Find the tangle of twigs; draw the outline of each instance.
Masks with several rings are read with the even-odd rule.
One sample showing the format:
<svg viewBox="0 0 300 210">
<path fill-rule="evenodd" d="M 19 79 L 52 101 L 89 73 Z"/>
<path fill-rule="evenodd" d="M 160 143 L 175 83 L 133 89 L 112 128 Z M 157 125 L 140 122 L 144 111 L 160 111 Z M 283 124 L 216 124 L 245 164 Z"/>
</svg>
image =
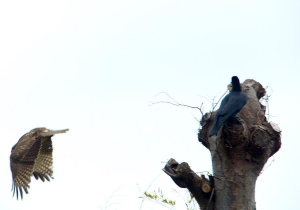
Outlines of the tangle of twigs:
<svg viewBox="0 0 300 210">
<path fill-rule="evenodd" d="M 271 93 L 269 94 L 267 94 L 261 99 L 265 101 L 265 106 L 267 110 L 266 116 L 267 114 L 267 120 L 269 121 L 271 115 L 270 114 L 269 103 L 269 99 L 271 96 L 273 92 L 273 90 L 270 86 L 271 91 Z M 269 86 L 266 86 L 265 88 L 266 92 L 267 90 L 269 87 Z"/>
<path fill-rule="evenodd" d="M 218 103 L 214 103 L 214 99 L 216 98 L 213 98 L 212 107 L 212 108 L 211 112 L 213 112 L 216 107 L 224 96 L 225 96 L 228 91 L 227 89 L 224 94 L 221 96 L 217 102 Z"/>
<path fill-rule="evenodd" d="M 173 102 L 165 101 L 161 101 L 152 103 L 148 106 L 150 106 L 161 103 L 166 103 L 176 106 L 182 106 L 190 108 L 197 109 L 199 110 L 202 116 L 203 116 L 203 112 L 202 110 L 203 106 L 203 102 L 200 107 L 191 106 L 184 104 L 182 104 L 178 102 L 167 93 L 166 92 L 162 92 L 158 94 L 164 94 L 168 96 Z"/>
</svg>

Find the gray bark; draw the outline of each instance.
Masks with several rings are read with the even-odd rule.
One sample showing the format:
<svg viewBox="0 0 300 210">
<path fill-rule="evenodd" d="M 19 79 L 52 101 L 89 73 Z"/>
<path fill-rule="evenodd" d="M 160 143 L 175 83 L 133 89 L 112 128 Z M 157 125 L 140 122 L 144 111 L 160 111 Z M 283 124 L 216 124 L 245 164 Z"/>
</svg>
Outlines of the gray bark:
<svg viewBox="0 0 300 210">
<path fill-rule="evenodd" d="M 213 176 L 208 180 L 195 174 L 189 167 L 187 163 L 178 164 L 174 159 L 170 159 L 164 170 L 174 181 L 178 186 L 188 188 L 190 192 L 194 195 L 202 210 L 210 209 L 211 210 L 255 210 L 255 183 L 264 165 L 270 157 L 280 149 L 281 143 L 281 132 L 274 129 L 265 116 L 265 108 L 259 101 L 265 94 L 265 90 L 260 83 L 253 80 L 247 80 L 241 85 L 243 91 L 248 95 L 248 99 L 247 103 L 237 115 L 241 122 L 239 122 L 233 118 L 224 123 L 217 135 L 209 137 L 208 136 L 213 124 L 215 112 L 206 113 L 202 118 L 200 123 L 202 127 L 199 131 L 198 135 L 198 139 L 211 153 L 213 172 Z M 209 181 L 211 187 L 210 191 L 205 193 L 203 190 L 203 184 Z"/>
</svg>

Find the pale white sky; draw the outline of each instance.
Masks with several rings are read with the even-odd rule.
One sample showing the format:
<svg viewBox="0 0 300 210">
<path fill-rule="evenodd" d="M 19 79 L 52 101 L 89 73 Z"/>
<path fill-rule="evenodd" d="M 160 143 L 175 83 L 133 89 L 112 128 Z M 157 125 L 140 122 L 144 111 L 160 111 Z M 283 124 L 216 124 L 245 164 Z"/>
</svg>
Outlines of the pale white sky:
<svg viewBox="0 0 300 210">
<path fill-rule="evenodd" d="M 179 102 L 193 106 L 199 106 L 204 103 L 205 111 L 210 111 L 211 104 L 203 96 L 208 98 L 221 97 L 234 74 L 242 81 L 252 79 L 272 88 L 272 96 L 269 101 L 271 120 L 279 124 L 282 131 L 282 148 L 274 157 L 272 165 L 258 178 L 256 192 L 257 209 L 300 209 L 299 197 L 300 193 L 299 139 L 297 135 L 300 101 L 299 97 L 300 67 L 300 4 L 298 0 L 281 1 L 261 0 L 192 1 L 169 0 L 125 0 L 71 1 L 63 0 L 47 2 L 46 1 L 0 1 L 0 73 L 1 117 L 0 124 L 2 144 L 0 148 L 0 208 L 6 210 L 20 209 L 24 210 L 77 209 L 100 210 L 114 191 L 119 190 L 111 202 L 118 203 L 107 209 L 140 209 L 139 189 L 144 190 L 160 174 L 149 190 L 160 188 L 172 199 L 181 200 L 179 196 L 171 192 L 173 188 L 184 194 L 161 169 L 170 157 L 180 162 L 188 162 L 194 171 L 211 171 L 210 154 L 197 140 L 198 123 L 193 117 L 200 119 L 201 115 L 197 110 L 175 107 L 165 104 L 149 106 L 151 102 L 166 100 L 166 96 L 157 94 L 165 90 Z M 22 135 L 35 127 L 46 127 L 50 129 L 71 129 L 67 134 L 61 134 L 54 137 L 54 179 L 49 184 L 33 179 L 28 193 L 21 202 L 12 197 L 9 158 L 11 148 Z M 146 201 L 142 209 L 165 209 Z M 179 203 L 177 209 L 184 209 Z"/>
</svg>

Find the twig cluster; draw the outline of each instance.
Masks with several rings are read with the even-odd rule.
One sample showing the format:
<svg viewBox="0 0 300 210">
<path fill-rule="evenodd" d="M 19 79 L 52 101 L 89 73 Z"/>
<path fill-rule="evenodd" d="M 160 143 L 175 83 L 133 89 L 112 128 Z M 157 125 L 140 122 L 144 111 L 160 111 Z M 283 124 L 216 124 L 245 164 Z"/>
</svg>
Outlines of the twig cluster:
<svg viewBox="0 0 300 210">
<path fill-rule="evenodd" d="M 271 115 L 270 114 L 269 103 L 269 99 L 271 96 L 273 92 L 273 89 L 271 87 L 267 86 L 265 87 L 266 93 L 268 88 L 272 89 L 270 91 L 271 93 L 270 94 L 266 94 L 261 100 L 261 102 L 264 101 L 265 103 L 265 105 L 264 105 L 266 108 L 267 113 L 266 114 L 268 122 L 269 120 Z"/>
<path fill-rule="evenodd" d="M 161 103 L 166 103 L 176 106 L 182 106 L 190 108 L 197 109 L 199 110 L 202 116 L 203 116 L 203 102 L 200 107 L 185 105 L 187 104 L 182 104 L 178 102 L 167 93 L 166 92 L 162 92 L 158 94 L 164 94 L 168 96 L 173 102 L 167 101 L 161 101 L 152 103 L 148 106 L 150 106 Z"/>
</svg>

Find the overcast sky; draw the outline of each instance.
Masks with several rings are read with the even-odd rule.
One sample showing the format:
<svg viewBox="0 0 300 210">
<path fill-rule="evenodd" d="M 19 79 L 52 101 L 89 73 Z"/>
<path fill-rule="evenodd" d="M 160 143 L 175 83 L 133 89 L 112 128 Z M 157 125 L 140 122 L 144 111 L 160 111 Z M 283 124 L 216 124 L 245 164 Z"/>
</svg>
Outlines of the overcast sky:
<svg viewBox="0 0 300 210">
<path fill-rule="evenodd" d="M 254 79 L 266 87 L 271 97 L 269 101 L 271 120 L 278 124 L 282 131 L 282 149 L 270 159 L 271 165 L 259 176 L 256 186 L 256 209 L 300 209 L 299 195 L 300 191 L 299 121 L 300 45 L 300 2 L 296 0 L 281 1 L 261 0 L 225 0 L 208 1 L 200 0 L 102 0 L 88 1 L 72 0 L 30 1 L 0 1 L 0 93 L 1 97 L 0 110 L 1 145 L 0 150 L 0 208 L 4 210 L 25 210 L 82 209 L 97 210 L 104 209 L 107 201 L 114 204 L 107 209 L 139 209 L 141 204 L 140 191 L 144 191 L 152 183 L 149 192 L 161 188 L 169 198 L 178 201 L 183 199 L 171 189 L 176 189 L 180 194 L 185 195 L 162 170 L 168 158 L 174 158 L 179 162 L 187 162 L 195 172 L 211 171 L 210 153 L 197 141 L 197 132 L 201 115 L 198 110 L 164 104 L 149 106 L 153 102 L 168 100 L 167 96 L 159 93 L 166 92 L 179 102 L 193 106 L 199 106 L 204 102 L 204 111 L 210 111 L 212 97 L 220 98 L 233 76 L 239 76 L 241 83 L 247 79 Z M 53 137 L 54 157 L 54 179 L 46 183 L 32 179 L 29 192 L 21 202 L 12 197 L 11 186 L 12 182 L 9 160 L 11 148 L 22 135 L 36 127 L 46 127 L 50 129 L 71 129 L 67 134 L 59 134 Z M 142 210 L 163 208 L 155 204 L 145 201 Z M 184 209 L 180 202 L 177 209 Z"/>
</svg>

